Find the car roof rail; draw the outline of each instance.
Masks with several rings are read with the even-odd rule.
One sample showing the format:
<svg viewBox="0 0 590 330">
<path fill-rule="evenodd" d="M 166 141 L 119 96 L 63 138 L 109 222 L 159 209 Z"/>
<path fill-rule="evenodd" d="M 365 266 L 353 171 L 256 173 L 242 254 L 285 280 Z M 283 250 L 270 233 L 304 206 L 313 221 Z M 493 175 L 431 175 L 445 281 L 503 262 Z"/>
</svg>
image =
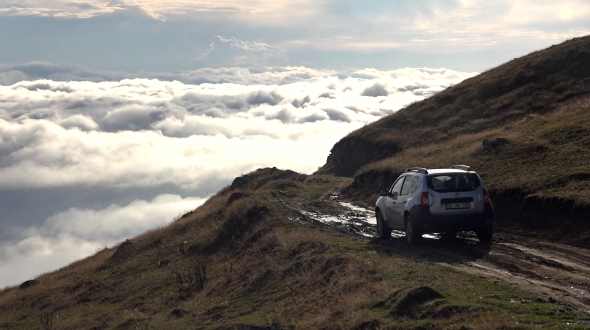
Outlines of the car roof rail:
<svg viewBox="0 0 590 330">
<path fill-rule="evenodd" d="M 428 174 L 428 172 L 425 168 L 417 167 L 410 167 L 405 170 L 405 172 L 415 172 L 419 173 Z"/>
<path fill-rule="evenodd" d="M 454 165 L 450 167 L 453 169 L 457 169 L 466 171 L 470 171 L 470 167 L 466 165 Z"/>
</svg>

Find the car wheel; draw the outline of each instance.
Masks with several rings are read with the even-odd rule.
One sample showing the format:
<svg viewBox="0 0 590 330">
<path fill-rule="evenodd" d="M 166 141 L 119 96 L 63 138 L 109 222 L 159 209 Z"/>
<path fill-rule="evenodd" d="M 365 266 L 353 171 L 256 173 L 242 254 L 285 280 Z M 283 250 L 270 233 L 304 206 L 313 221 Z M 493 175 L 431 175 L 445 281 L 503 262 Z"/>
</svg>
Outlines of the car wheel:
<svg viewBox="0 0 590 330">
<path fill-rule="evenodd" d="M 481 228 L 475 231 L 478 238 L 481 243 L 488 243 L 491 241 L 493 234 L 493 227 L 492 226 Z"/>
<path fill-rule="evenodd" d="M 377 235 L 380 239 L 389 240 L 391 237 L 391 229 L 390 229 L 385 225 L 384 220 L 380 211 L 376 212 L 377 231 Z"/>
<path fill-rule="evenodd" d="M 407 243 L 415 245 L 418 244 L 421 240 L 422 236 L 420 232 L 415 227 L 413 223 L 411 215 L 407 215 L 405 223 L 406 223 L 406 237 Z"/>
</svg>

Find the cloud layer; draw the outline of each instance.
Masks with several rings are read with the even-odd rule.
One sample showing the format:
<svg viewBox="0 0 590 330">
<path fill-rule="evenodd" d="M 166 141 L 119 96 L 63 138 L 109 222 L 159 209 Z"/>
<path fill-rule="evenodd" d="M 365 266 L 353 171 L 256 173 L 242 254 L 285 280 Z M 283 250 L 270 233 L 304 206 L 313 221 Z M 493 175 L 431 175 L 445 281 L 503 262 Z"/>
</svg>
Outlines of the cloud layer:
<svg viewBox="0 0 590 330">
<path fill-rule="evenodd" d="M 153 186 L 171 182 L 180 187 L 195 187 L 205 178 L 225 174 L 224 180 L 237 173 L 250 170 L 259 165 L 275 165 L 309 173 L 323 162 L 331 144 L 350 131 L 395 111 L 405 105 L 433 94 L 470 75 L 447 70 L 408 69 L 389 72 L 365 70 L 355 72 L 356 78 L 325 77 L 322 72 L 307 80 L 283 85 L 191 84 L 144 79 L 126 79 L 115 82 L 61 82 L 48 80 L 22 81 L 10 86 L 0 86 L 0 186 L 14 188 L 33 188 L 75 185 Z M 277 72 L 274 80 L 284 79 L 284 72 Z M 306 145 L 317 145 L 321 148 L 308 149 Z M 149 166 L 135 166 L 139 160 Z M 195 167 L 202 168 L 197 172 L 188 170 Z M 252 74 L 256 82 L 261 74 Z M 288 145 L 289 152 L 280 151 Z M 241 160 L 235 169 L 235 159 Z"/>
<path fill-rule="evenodd" d="M 0 204 L 2 219 L 0 226 L 0 242 L 4 250 L 0 256 L 0 286 L 17 283 L 37 274 L 62 266 L 97 249 L 154 227 L 186 210 L 194 208 L 208 195 L 230 183 L 235 177 L 261 167 L 276 167 L 311 173 L 324 163 L 332 145 L 349 132 L 394 112 L 406 105 L 429 96 L 472 75 L 445 69 L 405 69 L 390 71 L 367 69 L 350 72 L 337 72 L 300 67 L 247 69 L 227 68 L 167 74 L 168 80 L 140 78 L 107 81 L 112 72 L 95 72 L 79 67 L 33 63 L 20 66 L 4 66 L 3 72 L 25 77 L 62 78 L 63 81 L 49 79 L 23 80 L 0 87 Z M 191 84 L 180 80 L 220 77 L 224 74 L 234 82 Z M 34 199 L 35 214 L 18 210 L 30 208 Z M 75 253 L 68 252 L 72 246 L 79 246 Z M 23 269 L 18 272 L 7 271 L 16 268 Z"/>
<path fill-rule="evenodd" d="M 205 200 L 197 198 L 182 198 L 176 195 L 160 195 L 150 201 L 138 200 L 123 206 L 113 204 L 106 208 L 97 210 L 73 208 L 55 214 L 49 217 L 41 224 L 24 228 L 13 229 L 13 240 L 0 242 L 0 289 L 6 285 L 16 284 L 44 272 L 56 269 L 74 261 L 92 254 L 103 248 L 133 237 L 146 231 L 167 224 L 172 220 L 171 214 L 181 215 L 199 206 Z"/>
</svg>

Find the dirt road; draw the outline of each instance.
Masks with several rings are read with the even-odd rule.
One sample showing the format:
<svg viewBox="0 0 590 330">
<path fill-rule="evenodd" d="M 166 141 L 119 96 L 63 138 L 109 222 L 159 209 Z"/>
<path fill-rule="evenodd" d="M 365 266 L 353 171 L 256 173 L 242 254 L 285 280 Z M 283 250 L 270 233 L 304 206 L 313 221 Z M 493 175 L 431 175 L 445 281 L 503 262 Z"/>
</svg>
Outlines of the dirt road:
<svg viewBox="0 0 590 330">
<path fill-rule="evenodd" d="M 444 240 L 437 234 L 425 235 L 421 246 L 412 246 L 405 243 L 405 233 L 394 231 L 392 239 L 387 241 L 375 239 L 375 226 L 374 211 L 332 200 L 334 206 L 329 214 L 322 213 L 315 208 L 302 206 L 296 207 L 300 215 L 295 220 L 361 237 L 375 244 L 386 246 L 401 254 L 431 262 L 448 266 L 484 277 L 492 281 L 515 286 L 543 297 L 545 301 L 569 306 L 582 316 L 590 316 L 590 250 L 496 231 L 491 244 L 481 244 L 472 232 L 460 233 L 456 240 Z"/>
</svg>

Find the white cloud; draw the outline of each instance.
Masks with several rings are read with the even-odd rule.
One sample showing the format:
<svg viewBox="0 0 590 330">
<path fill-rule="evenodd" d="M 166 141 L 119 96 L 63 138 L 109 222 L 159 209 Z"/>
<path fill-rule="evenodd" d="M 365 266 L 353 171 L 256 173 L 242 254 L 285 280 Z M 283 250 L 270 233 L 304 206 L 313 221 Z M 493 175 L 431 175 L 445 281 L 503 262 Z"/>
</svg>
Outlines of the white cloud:
<svg viewBox="0 0 590 330">
<path fill-rule="evenodd" d="M 219 63 L 220 59 L 225 59 L 225 62 L 241 66 L 264 65 L 271 65 L 274 63 L 286 63 L 287 59 L 282 49 L 278 47 L 267 44 L 262 41 L 253 41 L 241 40 L 234 37 L 226 38 L 217 35 L 210 44 L 208 49 L 200 56 L 193 60 L 203 62 Z"/>
<path fill-rule="evenodd" d="M 205 200 L 198 198 L 182 198 L 177 195 L 159 195 L 151 201 L 137 200 L 125 206 L 113 204 L 104 209 L 98 210 L 71 208 L 65 211 L 50 216 L 42 226 L 43 235 L 54 235 L 66 233 L 78 238 L 107 245 L 118 242 L 126 238 L 130 238 L 146 231 L 170 222 L 174 216 L 181 215 L 198 207 Z"/>
<path fill-rule="evenodd" d="M 312 12 L 314 8 L 312 1 L 308 0 L 285 1 L 281 0 L 271 2 L 260 0 L 218 0 L 214 1 L 204 0 L 197 1 L 187 0 L 152 1 L 148 0 L 122 0 L 116 1 L 104 0 L 21 0 L 0 4 L 0 15 L 13 16 L 44 16 L 78 18 L 82 19 L 111 14 L 125 10 L 135 12 L 140 15 L 146 15 L 154 19 L 164 21 L 169 17 L 173 18 L 190 16 L 196 13 L 205 13 L 204 18 L 221 15 L 231 16 L 240 21 L 257 21 L 261 19 L 267 24 L 271 22 L 278 25 L 286 17 L 294 18 Z"/>
<path fill-rule="evenodd" d="M 326 78 L 340 74 L 332 70 L 301 67 L 271 67 L 267 66 L 251 67 L 238 67 L 204 68 L 189 71 L 167 72 L 141 72 L 137 73 L 93 70 L 77 65 L 48 63 L 44 62 L 31 62 L 23 64 L 0 64 L 0 85 L 12 85 L 20 81 L 45 79 L 56 81 L 86 81 L 97 82 L 139 78 L 156 79 L 164 81 L 177 81 L 188 84 L 219 83 L 233 83 L 243 85 L 280 85 L 320 78 Z M 349 73 L 340 73 L 346 75 Z"/>
<path fill-rule="evenodd" d="M 496 1 L 471 0 L 459 1 L 439 1 L 429 0 L 407 1 L 364 1 L 348 0 L 348 15 L 330 15 L 327 9 L 314 26 L 318 31 L 312 39 L 306 35 L 300 37 L 283 40 L 278 44 L 285 49 L 292 50 L 304 49 L 315 50 L 335 50 L 368 53 L 377 53 L 400 50 L 421 53 L 469 52 L 501 49 L 527 46 L 523 52 L 548 46 L 566 39 L 590 34 L 590 26 L 587 19 L 590 9 L 590 2 L 581 0 L 551 1 L 510 1 L 506 0 Z"/>
<path fill-rule="evenodd" d="M 68 82 L 73 81 L 100 82 L 142 78 L 166 81 L 177 81 L 185 84 L 228 83 L 243 85 L 283 85 L 298 82 L 312 82 L 321 78 L 339 77 L 343 79 L 348 77 L 366 79 L 393 79 L 399 82 L 422 80 L 437 81 L 461 80 L 476 74 L 456 71 L 448 69 L 416 68 L 405 68 L 386 71 L 368 68 L 358 70 L 350 69 L 337 71 L 324 69 L 317 69 L 299 66 L 278 66 L 203 68 L 189 71 L 167 72 L 142 72 L 136 73 L 109 71 L 98 71 L 75 65 L 40 62 L 31 62 L 23 64 L 0 64 L 0 85 L 12 85 L 21 81 L 48 80 Z"/>
<path fill-rule="evenodd" d="M 42 273 L 60 268 L 74 261 L 92 254 L 105 246 L 109 246 L 171 222 L 173 218 L 194 209 L 205 201 L 199 198 L 182 198 L 176 195 L 160 195 L 150 201 L 136 200 L 128 205 L 122 206 L 114 204 L 104 209 L 97 210 L 72 208 L 49 217 L 40 225 L 24 228 L 12 229 L 16 233 L 13 239 L 7 242 L 0 242 L 0 287 L 21 283 Z"/>
<path fill-rule="evenodd" d="M 261 41 L 257 41 L 253 42 L 240 40 L 234 37 L 227 39 L 221 36 L 217 36 L 216 38 L 223 43 L 227 43 L 233 48 L 235 47 L 243 50 L 250 51 L 258 51 L 256 52 L 265 51 L 271 51 L 279 49 L 274 46 L 268 45 Z"/>
<path fill-rule="evenodd" d="M 206 64 L 246 66 L 256 64 L 285 65 L 291 63 L 289 52 L 299 52 L 303 50 L 340 51 L 359 53 L 376 53 L 402 51 L 435 53 L 486 51 L 492 48 L 512 49 L 516 46 L 524 52 L 548 46 L 553 43 L 590 33 L 590 26 L 587 19 L 590 9 L 590 3 L 584 0 L 544 1 L 512 1 L 504 0 L 494 1 L 472 0 L 442 1 L 427 0 L 405 1 L 359 1 L 355 0 L 318 2 L 308 0 L 288 1 L 237 0 L 205 1 L 178 0 L 170 1 L 127 0 L 123 1 L 93 0 L 80 1 L 62 0 L 25 0 L 0 3 L 0 16 L 44 16 L 86 19 L 99 16 L 134 18 L 138 17 L 164 21 L 171 26 L 181 22 L 178 32 L 184 34 L 185 24 L 194 24 L 194 30 L 205 26 L 212 34 L 188 33 L 186 40 L 195 50 L 192 60 L 210 59 Z M 243 54 L 228 60 L 226 52 L 219 51 L 220 44 L 236 50 L 260 52 L 256 56 Z M 186 46 L 177 44 L 179 52 Z M 211 58 L 211 53 L 217 51 L 216 56 Z M 262 37 L 267 41 L 255 41 Z M 6 79 L 18 79 L 7 75 Z M 337 61 L 346 57 L 337 56 Z M 129 32 L 122 28 L 121 33 Z"/>
<path fill-rule="evenodd" d="M 434 15 L 427 17 L 419 16 L 412 22 L 413 30 L 418 33 L 403 48 L 433 52 L 441 52 L 456 51 L 456 47 L 461 47 L 461 51 L 491 49 L 490 46 L 536 44 L 540 41 L 550 40 L 556 42 L 569 38 L 582 36 L 590 33 L 590 27 L 584 19 L 590 12 L 590 2 L 577 0 L 556 1 L 536 1 L 532 0 L 518 1 L 503 0 L 494 2 L 478 0 L 459 1 L 459 5 L 448 8 L 440 8 L 440 4 L 431 4 Z M 560 26 L 558 30 L 554 28 Z"/>
<path fill-rule="evenodd" d="M 18 1 L 7 1 L 0 5 L 0 15 L 13 16 L 45 16 L 58 17 L 87 18 L 112 13 L 118 10 L 123 10 L 124 6 L 115 4 L 115 1 L 102 1 L 91 0 L 85 1 L 43 0 L 39 1 L 33 0 L 22 0 Z"/>
<path fill-rule="evenodd" d="M 377 83 L 365 88 L 362 93 L 361 95 L 364 96 L 371 96 L 373 97 L 386 96 L 390 93 L 387 91 L 386 86 L 377 82 Z"/>
<path fill-rule="evenodd" d="M 178 135 L 189 135 L 200 129 L 202 133 L 211 135 L 192 135 L 184 138 L 168 137 L 156 131 L 86 132 L 75 129 L 65 129 L 53 123 L 43 120 L 38 121 L 26 120 L 21 124 L 0 122 L 2 141 L 2 164 L 0 170 L 0 187 L 15 189 L 85 185 L 122 188 L 139 187 L 152 187 L 170 183 L 186 189 L 195 189 L 204 181 L 214 178 L 221 184 L 229 182 L 235 177 L 259 167 L 276 166 L 310 173 L 323 163 L 331 146 L 343 135 L 361 125 L 330 121 L 317 122 L 313 125 L 303 125 L 293 128 L 284 123 L 255 119 L 253 123 L 240 119 L 225 119 L 225 125 L 221 120 L 213 122 L 219 126 L 207 126 L 207 117 L 203 124 L 196 120 L 192 126 L 190 121 L 179 127 L 172 127 L 171 119 L 161 123 L 162 127 Z M 234 130 L 226 133 L 240 136 L 228 138 L 214 129 L 235 126 Z M 183 134 L 183 130 L 189 130 L 188 134 Z"/>
<path fill-rule="evenodd" d="M 581 0 L 557 1 L 541 1 L 528 0 L 524 1 L 516 1 L 511 4 L 509 11 L 505 14 L 502 22 L 519 25 L 525 25 L 534 23 L 563 22 L 573 21 L 579 19 L 586 19 L 590 13 L 590 2 Z"/>
</svg>

